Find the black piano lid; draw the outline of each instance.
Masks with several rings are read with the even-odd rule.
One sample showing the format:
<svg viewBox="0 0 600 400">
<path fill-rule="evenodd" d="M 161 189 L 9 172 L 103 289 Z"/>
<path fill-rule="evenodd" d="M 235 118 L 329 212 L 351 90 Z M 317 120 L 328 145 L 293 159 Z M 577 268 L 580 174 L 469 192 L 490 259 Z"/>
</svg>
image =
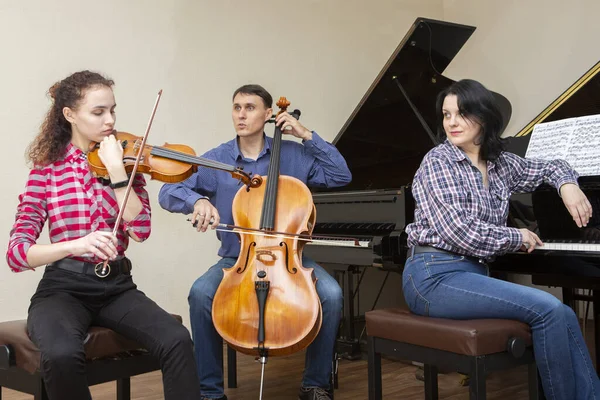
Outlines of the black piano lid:
<svg viewBox="0 0 600 400">
<path fill-rule="evenodd" d="M 400 187 L 410 183 L 423 157 L 435 144 L 407 102 L 393 79 L 396 75 L 410 99 L 421 114 L 431 131 L 435 133 L 435 100 L 438 93 L 454 82 L 441 74 L 474 31 L 475 27 L 422 18 L 418 18 L 392 55 L 336 137 L 333 142 L 345 158 L 353 175 L 352 183 L 336 190 L 368 190 Z"/>
</svg>

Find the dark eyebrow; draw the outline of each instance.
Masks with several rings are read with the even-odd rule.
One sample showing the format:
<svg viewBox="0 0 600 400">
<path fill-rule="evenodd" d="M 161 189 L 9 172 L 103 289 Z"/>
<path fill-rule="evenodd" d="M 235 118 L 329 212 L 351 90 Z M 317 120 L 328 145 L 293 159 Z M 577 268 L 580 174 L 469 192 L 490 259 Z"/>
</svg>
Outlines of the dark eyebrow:
<svg viewBox="0 0 600 400">
<path fill-rule="evenodd" d="M 104 109 L 115 108 L 117 104 L 115 102 L 115 104 L 111 106 L 105 105 L 97 105 L 91 108 L 96 109 Z"/>
<path fill-rule="evenodd" d="M 232 105 L 237 106 L 256 106 L 256 104 L 251 102 L 249 102 L 247 103 L 241 104 L 239 103 L 235 103 Z"/>
</svg>

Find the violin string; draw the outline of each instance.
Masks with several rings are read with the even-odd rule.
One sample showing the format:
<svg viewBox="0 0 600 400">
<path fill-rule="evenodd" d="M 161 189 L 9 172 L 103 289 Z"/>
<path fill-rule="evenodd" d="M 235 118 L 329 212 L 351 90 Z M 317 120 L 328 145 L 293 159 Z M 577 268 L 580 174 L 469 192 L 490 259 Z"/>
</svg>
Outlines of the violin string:
<svg viewBox="0 0 600 400">
<path fill-rule="evenodd" d="M 152 153 L 155 155 L 161 156 L 174 159 L 179 161 L 183 161 L 193 163 L 197 161 L 201 162 L 207 166 L 217 167 L 228 170 L 232 170 L 231 166 L 211 160 L 204 158 L 190 155 L 185 153 L 179 152 L 174 150 L 161 147 L 154 147 L 155 151 Z"/>
<path fill-rule="evenodd" d="M 228 171 L 233 171 L 234 169 L 229 165 L 205 158 L 188 154 L 174 150 L 158 146 L 154 146 L 151 153 L 158 156 L 174 159 L 178 161 L 188 162 L 194 164 L 201 163 L 206 166 L 211 167 L 222 169 Z"/>
</svg>

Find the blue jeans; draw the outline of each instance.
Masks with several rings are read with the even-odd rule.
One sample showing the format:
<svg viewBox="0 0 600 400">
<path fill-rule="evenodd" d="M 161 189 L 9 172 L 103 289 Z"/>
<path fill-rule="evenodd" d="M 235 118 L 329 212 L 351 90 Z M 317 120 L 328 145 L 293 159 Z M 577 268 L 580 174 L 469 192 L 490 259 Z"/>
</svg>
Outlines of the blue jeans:
<svg viewBox="0 0 600 400">
<path fill-rule="evenodd" d="M 222 258 L 219 262 L 211 267 L 206 273 L 196 280 L 191 289 L 188 299 L 190 307 L 190 315 L 196 360 L 202 395 L 211 398 L 218 398 L 224 395 L 223 380 L 223 354 L 222 339 L 214 328 L 211 315 L 213 298 L 223 277 L 222 268 L 230 268 L 236 263 L 236 258 Z M 333 355 L 343 304 L 342 291 L 336 280 L 320 266 L 310 259 L 303 257 L 303 266 L 307 268 L 313 268 L 317 281 L 316 287 L 322 306 L 322 326 L 316 338 L 308 347 L 306 352 L 305 367 L 302 383 L 302 387 L 320 387 L 328 390 L 332 366 Z"/>
<path fill-rule="evenodd" d="M 573 310 L 548 293 L 537 289 L 488 277 L 487 266 L 457 255 L 434 253 L 423 253 L 415 255 L 407 260 L 403 274 L 403 288 L 405 298 L 412 312 L 426 316 L 457 319 L 474 319 L 493 318 L 519 320 L 531 326 L 534 352 L 545 395 L 549 399 L 579 400 L 600 398 L 600 383 L 581 332 L 578 319 Z"/>
</svg>

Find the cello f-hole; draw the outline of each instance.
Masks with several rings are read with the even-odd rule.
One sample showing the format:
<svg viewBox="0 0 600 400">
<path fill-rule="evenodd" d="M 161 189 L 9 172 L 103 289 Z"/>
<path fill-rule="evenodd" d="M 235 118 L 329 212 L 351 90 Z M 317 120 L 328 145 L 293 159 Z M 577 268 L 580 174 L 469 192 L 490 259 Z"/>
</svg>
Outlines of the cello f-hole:
<svg viewBox="0 0 600 400">
<path fill-rule="evenodd" d="M 236 272 L 240 274 L 244 272 L 247 269 L 249 257 L 250 257 L 250 251 L 251 247 L 257 246 L 255 242 L 252 242 L 248 247 L 246 258 L 246 260 L 243 268 L 238 268 Z"/>
<path fill-rule="evenodd" d="M 285 248 L 285 253 L 286 267 L 287 271 L 291 274 L 295 274 L 298 272 L 297 268 L 294 267 L 290 269 L 290 256 L 288 244 L 285 242 L 280 242 L 280 246 L 286 247 Z"/>
</svg>

